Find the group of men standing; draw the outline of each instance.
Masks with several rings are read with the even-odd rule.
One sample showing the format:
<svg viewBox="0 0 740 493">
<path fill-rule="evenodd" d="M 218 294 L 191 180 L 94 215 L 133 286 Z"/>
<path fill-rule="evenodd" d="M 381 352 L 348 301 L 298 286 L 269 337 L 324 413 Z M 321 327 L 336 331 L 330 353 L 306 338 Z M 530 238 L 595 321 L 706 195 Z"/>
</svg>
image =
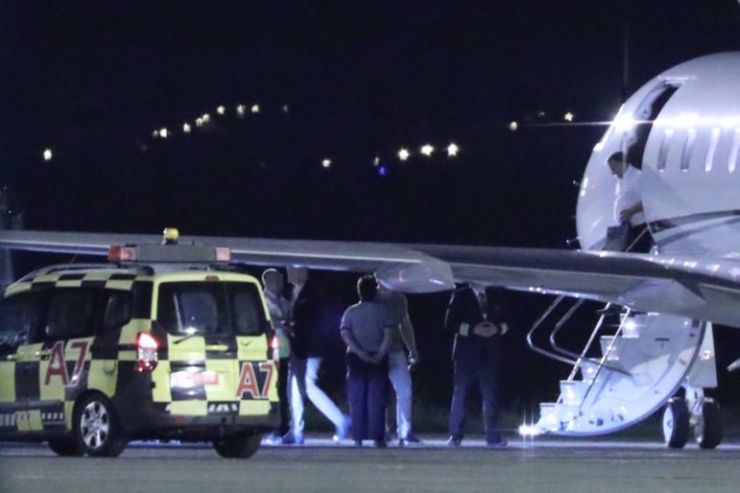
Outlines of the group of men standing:
<svg viewBox="0 0 740 493">
<path fill-rule="evenodd" d="M 326 344 L 322 313 L 325 297 L 320 287 L 310 281 L 306 267 L 287 267 L 290 290 L 286 291 L 281 273 L 275 269 L 267 269 L 262 275 L 266 298 L 279 348 L 280 365 L 278 378 L 281 418 L 281 425 L 272 439 L 273 443 L 304 444 L 304 405 L 307 397 L 335 427 L 334 440 L 339 441 L 351 435 L 356 446 L 362 446 L 364 440 L 371 440 L 376 447 L 386 447 L 388 434 L 385 423 L 387 384 L 389 380 L 395 392 L 398 442 L 401 447 L 422 443 L 412 432 L 412 402 L 411 371 L 420 361 L 405 295 L 380 285 L 374 275 L 361 276 L 357 283 L 358 302 L 345 310 L 339 327 L 342 340 L 347 348 L 347 394 L 351 416 L 344 415 L 318 385 L 318 377 Z M 487 297 L 485 291 L 464 286 L 453 293 L 445 321 L 445 328 L 456 334 L 453 355 L 455 371 L 453 396 L 450 414 L 450 445 L 459 446 L 463 438 L 466 394 L 474 382 L 479 382 L 484 404 L 486 439 L 490 446 L 501 446 L 506 444 L 499 434 L 496 389 L 501 336 L 507 332 L 506 315 L 498 299 Z"/>
</svg>

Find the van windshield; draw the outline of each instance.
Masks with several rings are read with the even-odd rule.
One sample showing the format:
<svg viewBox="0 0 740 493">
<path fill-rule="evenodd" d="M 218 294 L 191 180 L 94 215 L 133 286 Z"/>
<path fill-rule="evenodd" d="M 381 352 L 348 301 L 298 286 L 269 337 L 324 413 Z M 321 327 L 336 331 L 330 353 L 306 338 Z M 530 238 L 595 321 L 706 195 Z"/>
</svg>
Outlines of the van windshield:
<svg viewBox="0 0 740 493">
<path fill-rule="evenodd" d="M 161 284 L 159 288 L 158 309 L 158 322 L 172 335 L 261 335 L 267 322 L 257 287 L 252 283 L 229 282 L 173 282 Z"/>
</svg>

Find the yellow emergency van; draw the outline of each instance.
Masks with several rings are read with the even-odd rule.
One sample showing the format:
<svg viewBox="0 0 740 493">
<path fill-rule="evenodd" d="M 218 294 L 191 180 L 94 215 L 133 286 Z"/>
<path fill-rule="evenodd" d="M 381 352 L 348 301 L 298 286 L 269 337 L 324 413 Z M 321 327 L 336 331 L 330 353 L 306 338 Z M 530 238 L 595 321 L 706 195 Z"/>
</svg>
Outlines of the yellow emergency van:
<svg viewBox="0 0 740 493">
<path fill-rule="evenodd" d="M 190 245 L 167 244 L 111 247 L 110 263 L 52 266 L 33 272 L 8 287 L 0 301 L 0 440 L 46 441 L 58 455 L 118 456 L 132 439 L 174 439 L 182 441 L 211 441 L 216 451 L 224 457 L 248 457 L 256 453 L 263 432 L 276 428 L 279 423 L 278 399 L 276 390 L 277 370 L 270 351 L 268 314 L 259 282 L 228 264 L 229 250 Z"/>
</svg>

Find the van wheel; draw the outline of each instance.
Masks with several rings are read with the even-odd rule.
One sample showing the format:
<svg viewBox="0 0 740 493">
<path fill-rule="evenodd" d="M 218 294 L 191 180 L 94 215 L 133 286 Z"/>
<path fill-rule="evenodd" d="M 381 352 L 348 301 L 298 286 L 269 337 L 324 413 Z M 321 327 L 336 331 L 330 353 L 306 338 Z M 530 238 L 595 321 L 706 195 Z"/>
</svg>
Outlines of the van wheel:
<svg viewBox="0 0 740 493">
<path fill-rule="evenodd" d="M 66 437 L 62 438 L 56 438 L 48 440 L 48 444 L 51 450 L 60 456 L 69 457 L 82 455 L 84 451 L 75 437 Z"/>
<path fill-rule="evenodd" d="M 674 397 L 669 400 L 664 411 L 662 422 L 662 427 L 665 444 L 670 448 L 683 448 L 688 441 L 690 433 L 690 414 L 688 409 L 684 400 L 680 398 Z"/>
<path fill-rule="evenodd" d="M 122 435 L 121 429 L 110 401 L 101 394 L 93 394 L 80 401 L 75 409 L 74 418 L 74 427 L 77 440 L 84 454 L 94 457 L 116 457 L 121 454 L 126 445 L 126 441 Z"/>
<path fill-rule="evenodd" d="M 226 458 L 248 458 L 255 454 L 259 447 L 262 437 L 261 433 L 253 434 L 240 434 L 217 439 L 213 441 L 214 448 L 219 455 Z"/>
</svg>

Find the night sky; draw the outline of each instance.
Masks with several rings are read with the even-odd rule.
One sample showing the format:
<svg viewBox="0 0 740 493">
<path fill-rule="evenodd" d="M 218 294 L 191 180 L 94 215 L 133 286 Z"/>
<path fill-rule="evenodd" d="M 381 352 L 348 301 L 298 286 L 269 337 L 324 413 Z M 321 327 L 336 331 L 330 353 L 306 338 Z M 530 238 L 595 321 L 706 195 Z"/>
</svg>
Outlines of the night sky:
<svg viewBox="0 0 740 493">
<path fill-rule="evenodd" d="M 663 70 L 688 59 L 713 52 L 740 49 L 740 5 L 734 0 L 622 1 L 552 0 L 385 2 L 324 1 L 160 2 L 105 1 L 46 2 L 25 0 L 0 5 L 0 182 L 14 189 L 29 229 L 152 233 L 174 224 L 185 234 L 522 246 L 562 248 L 575 233 L 576 182 L 605 127 L 582 124 L 612 119 L 624 97 Z M 544 396 L 554 398 L 556 380 L 566 371 L 524 351 L 522 335 L 547 300 L 531 300 L 512 294 L 518 328 L 507 363 L 505 397 L 527 408 Z M 439 333 L 446 295 L 412 297 L 411 306 L 427 361 L 419 380 L 431 402 L 443 401 L 450 389 L 430 385 L 431 378 L 447 371 L 448 340 Z M 353 276 L 320 275 L 339 308 L 353 301 Z M 737 377 L 725 377 L 728 401 L 740 386 Z M 443 151 L 452 141 L 461 147 L 459 157 L 450 160 Z M 437 148 L 431 159 L 418 153 L 426 142 Z M 207 112 L 211 122 L 197 128 L 194 120 Z M 413 154 L 405 163 L 397 158 L 402 146 Z M 169 138 L 155 138 L 151 133 L 165 127 Z M 573 125 L 563 125 L 566 111 L 575 114 Z M 549 371 L 548 379 L 535 378 L 534 369 Z M 41 157 L 46 147 L 54 152 L 50 162 Z M 246 105 L 245 116 L 236 115 L 236 104 Z M 512 120 L 520 124 L 516 133 L 507 128 Z M 183 123 L 192 125 L 192 133 L 183 134 Z M 628 71 L 624 72 L 625 45 L 628 50 Z"/>
</svg>

